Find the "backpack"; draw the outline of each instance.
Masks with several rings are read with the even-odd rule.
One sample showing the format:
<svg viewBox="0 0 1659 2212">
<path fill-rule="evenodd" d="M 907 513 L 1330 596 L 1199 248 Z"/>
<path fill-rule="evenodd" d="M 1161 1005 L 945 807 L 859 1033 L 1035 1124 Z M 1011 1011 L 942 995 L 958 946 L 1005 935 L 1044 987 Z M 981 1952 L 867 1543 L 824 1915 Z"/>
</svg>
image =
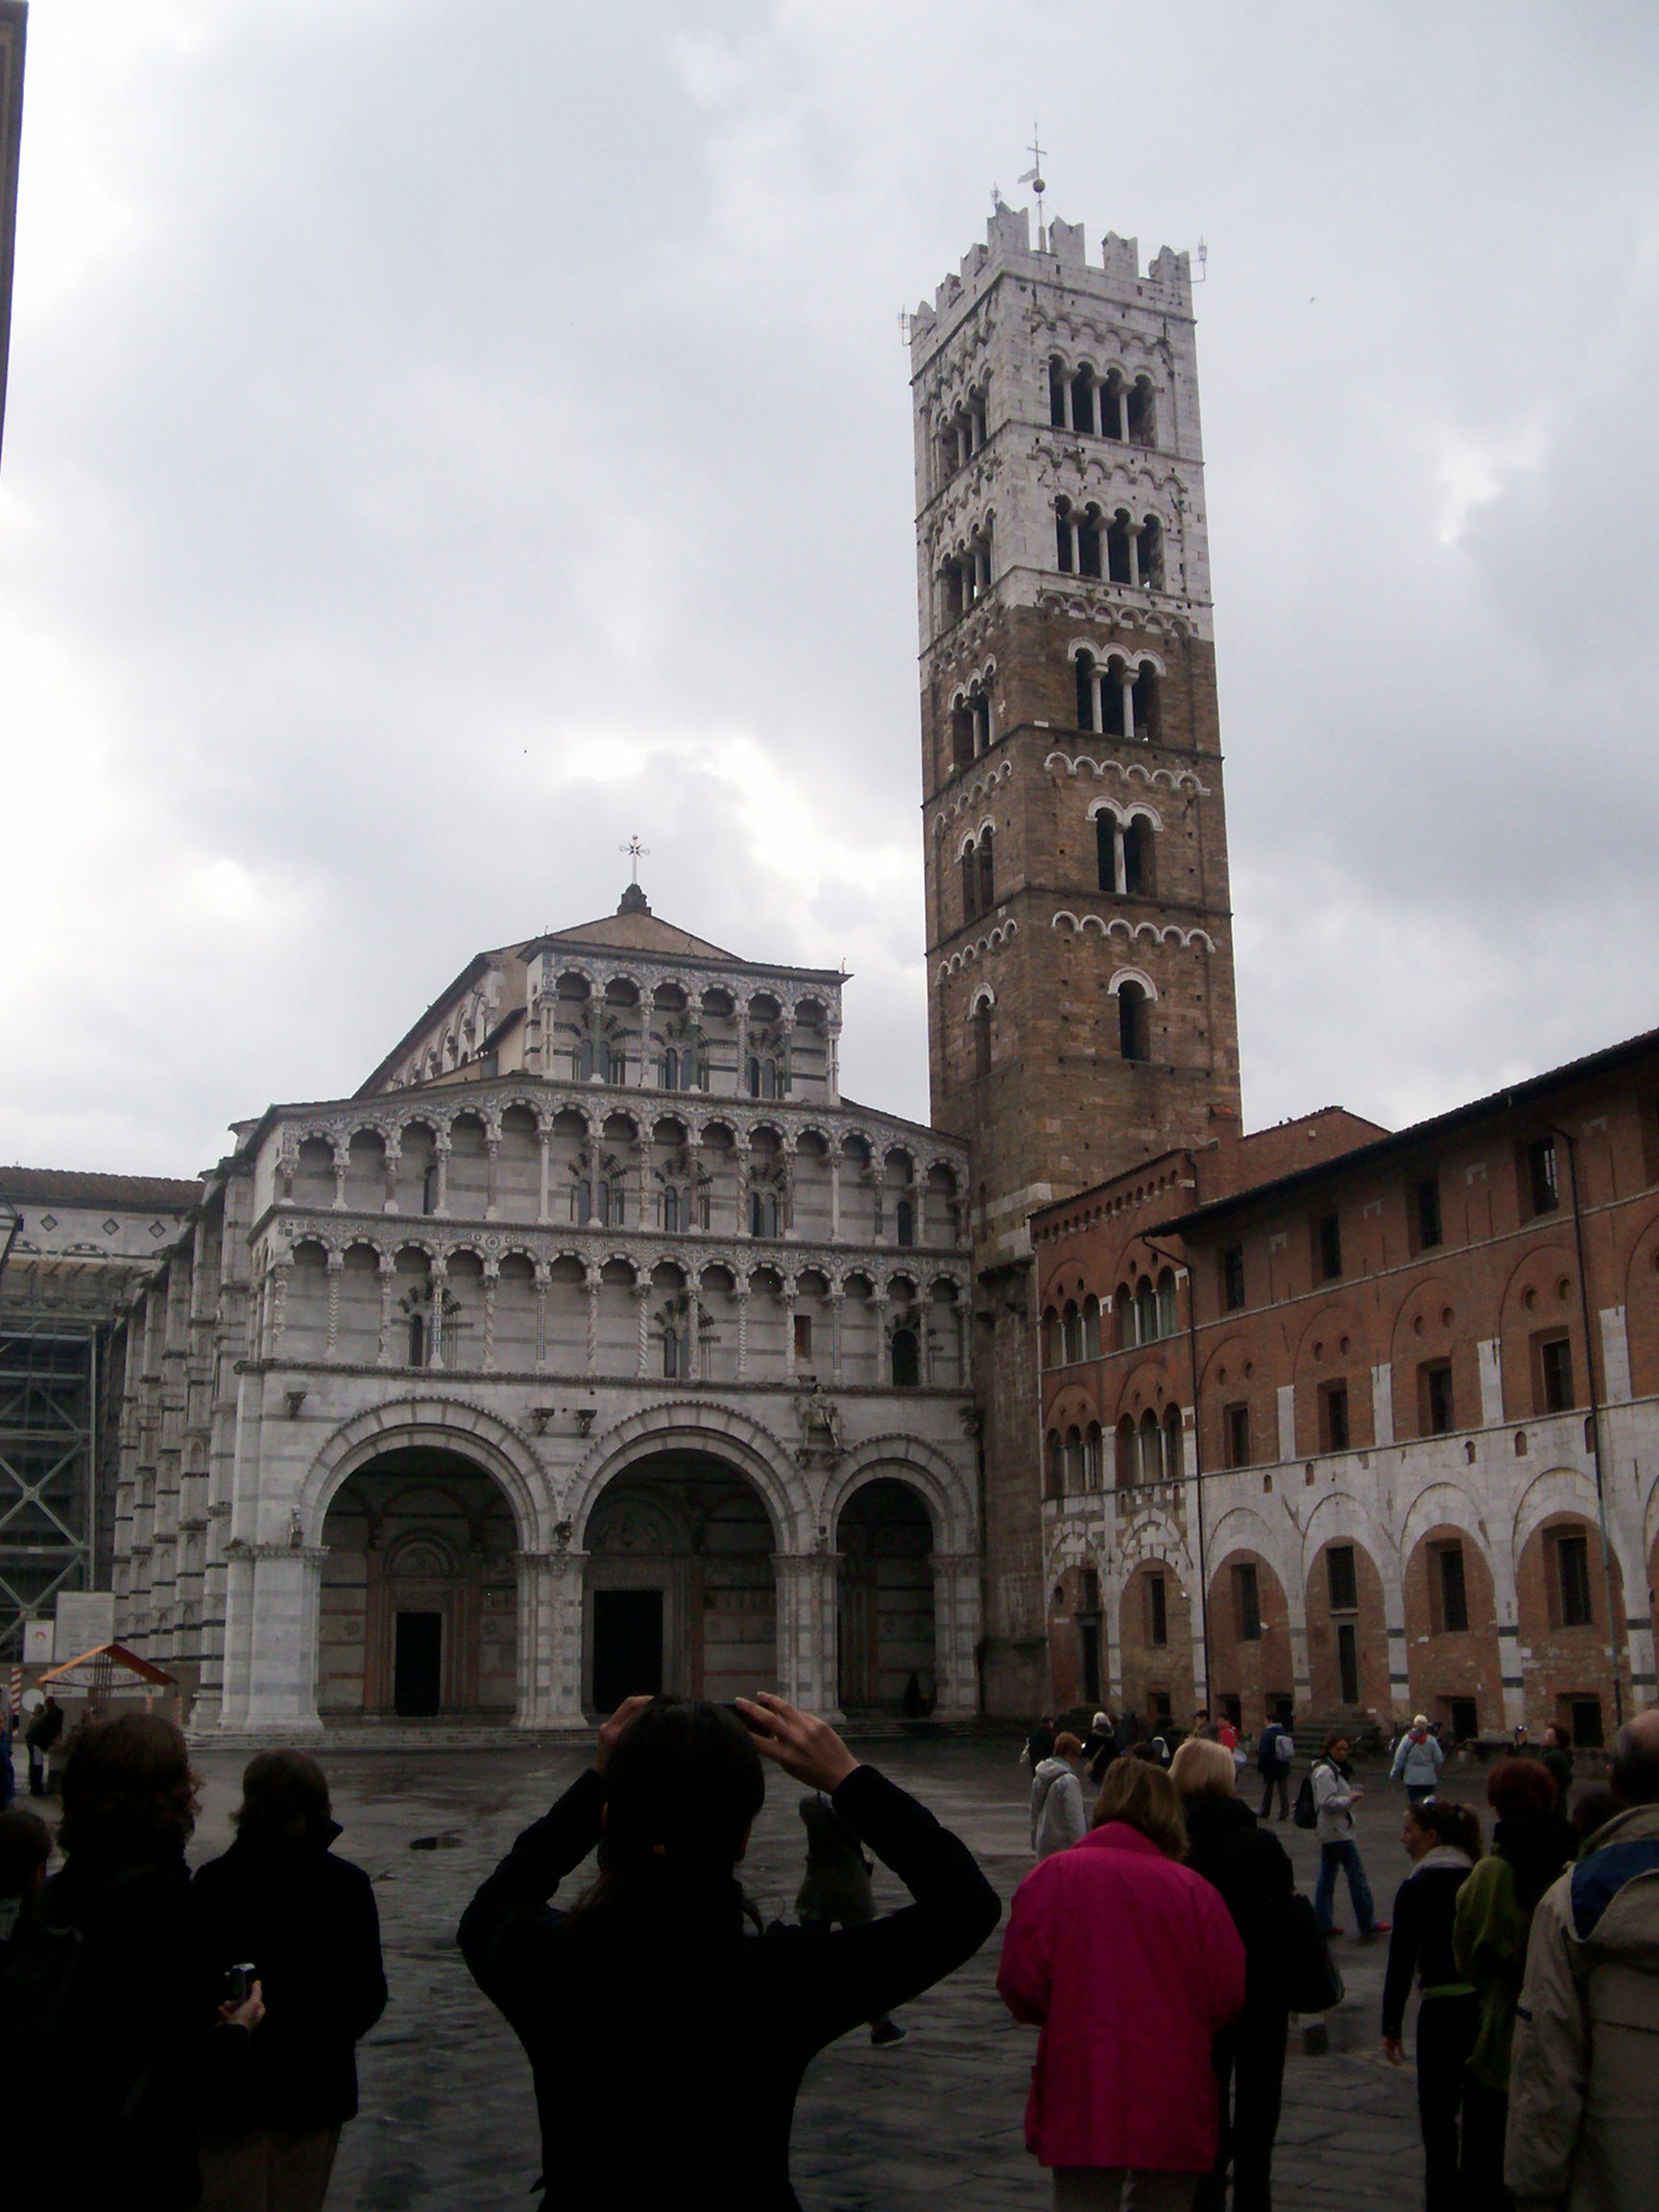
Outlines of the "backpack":
<svg viewBox="0 0 1659 2212">
<path fill-rule="evenodd" d="M 1317 1804 L 1314 1794 L 1311 1769 L 1302 1777 L 1292 1812 L 1292 1822 L 1296 1828 L 1312 1831 L 1317 1825 Z"/>
<path fill-rule="evenodd" d="M 1281 1727 L 1274 1743 L 1274 1758 L 1277 1766 L 1286 1767 L 1291 1764 L 1294 1754 L 1294 1740 L 1289 1731 Z"/>
</svg>

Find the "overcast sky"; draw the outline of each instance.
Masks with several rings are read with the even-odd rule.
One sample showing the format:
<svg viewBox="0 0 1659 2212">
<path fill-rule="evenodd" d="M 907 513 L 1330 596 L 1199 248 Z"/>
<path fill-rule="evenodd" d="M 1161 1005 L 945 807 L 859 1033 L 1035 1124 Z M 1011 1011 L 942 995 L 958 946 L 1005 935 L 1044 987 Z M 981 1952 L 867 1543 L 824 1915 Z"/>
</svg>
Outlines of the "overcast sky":
<svg viewBox="0 0 1659 2212">
<path fill-rule="evenodd" d="M 613 909 L 637 830 L 655 910 L 752 958 L 851 968 L 844 1080 L 860 1099 L 926 1117 L 910 420 L 900 320 L 982 233 L 994 183 L 1011 198 L 1039 115 L 1052 212 L 1158 247 L 1210 245 L 1198 336 L 1249 1124 L 1338 1101 L 1395 1126 L 1655 1022 L 1659 441 L 1659 11 L 1646 5 L 1345 5 L 626 0 L 36 0 L 31 15 L 10 400 L 0 487 L 0 1161 L 182 1175 L 219 1156 L 226 1124 L 270 1102 L 349 1094 L 473 951 Z"/>
</svg>

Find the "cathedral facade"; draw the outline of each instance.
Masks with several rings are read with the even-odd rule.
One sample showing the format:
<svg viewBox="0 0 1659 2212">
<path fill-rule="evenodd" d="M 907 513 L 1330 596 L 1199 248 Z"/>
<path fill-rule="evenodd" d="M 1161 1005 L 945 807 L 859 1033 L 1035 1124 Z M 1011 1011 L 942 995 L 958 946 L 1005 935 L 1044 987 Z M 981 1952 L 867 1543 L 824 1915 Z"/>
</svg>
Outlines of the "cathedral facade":
<svg viewBox="0 0 1659 2212">
<path fill-rule="evenodd" d="M 349 1099 L 274 1108 L 248 1125 L 131 1320 L 115 1572 L 121 1638 L 181 1678 L 197 1728 L 257 1738 L 402 1718 L 572 1729 L 639 1687 L 727 1698 L 771 1686 L 817 1710 L 965 1718 L 976 1711 L 981 1544 L 968 1348 L 967 1154 L 960 1142 L 843 1100 L 836 1072 L 843 976 L 747 963 L 661 921 L 632 886 L 616 916 L 478 956 Z"/>
</svg>

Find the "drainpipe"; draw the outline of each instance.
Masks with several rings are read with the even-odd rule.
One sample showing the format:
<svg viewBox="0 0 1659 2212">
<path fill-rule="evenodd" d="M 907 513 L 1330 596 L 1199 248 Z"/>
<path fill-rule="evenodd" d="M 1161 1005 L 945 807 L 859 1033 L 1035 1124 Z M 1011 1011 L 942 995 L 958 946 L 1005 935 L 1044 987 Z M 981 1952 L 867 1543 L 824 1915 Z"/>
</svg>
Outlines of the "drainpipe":
<svg viewBox="0 0 1659 2212">
<path fill-rule="evenodd" d="M 1566 1146 L 1571 1181 L 1575 1241 L 1579 1279 L 1581 1317 L 1584 1334 L 1598 1517 L 1602 1547 L 1608 1642 L 1616 1728 L 1623 1723 L 1623 1701 L 1615 1626 L 1616 1618 L 1614 1567 L 1607 1514 L 1600 1394 L 1598 1382 L 1596 1341 L 1593 1334 L 1575 1140 L 1571 1132 L 1554 1124 L 1551 1126 Z"/>
</svg>

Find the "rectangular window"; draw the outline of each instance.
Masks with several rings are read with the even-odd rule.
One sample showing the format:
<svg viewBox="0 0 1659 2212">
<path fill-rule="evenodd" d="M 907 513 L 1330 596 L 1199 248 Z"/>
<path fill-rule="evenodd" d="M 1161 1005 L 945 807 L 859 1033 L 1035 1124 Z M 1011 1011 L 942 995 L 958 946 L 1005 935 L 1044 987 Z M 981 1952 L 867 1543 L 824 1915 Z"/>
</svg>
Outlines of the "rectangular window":
<svg viewBox="0 0 1659 2212">
<path fill-rule="evenodd" d="M 793 1320 L 794 1350 L 798 1359 L 810 1358 L 812 1351 L 812 1320 L 811 1315 L 797 1313 Z"/>
<path fill-rule="evenodd" d="M 1557 1210 L 1561 1203 L 1555 1138 L 1551 1135 L 1538 1139 L 1527 1145 L 1525 1152 L 1525 1190 L 1530 1215 L 1536 1215 Z"/>
<path fill-rule="evenodd" d="M 1431 1176 L 1417 1181 L 1413 1193 L 1414 1245 L 1419 1251 L 1440 1246 L 1443 1235 L 1439 1185 L 1437 1176 Z"/>
<path fill-rule="evenodd" d="M 1564 1533 L 1553 1540 L 1557 1625 L 1564 1627 L 1585 1627 L 1594 1625 L 1594 1619 L 1587 1536 Z"/>
<path fill-rule="evenodd" d="M 1461 1633 L 1467 1630 L 1469 1623 L 1464 1555 L 1461 1544 L 1448 1543 L 1437 1548 L 1433 1553 L 1434 1596 L 1438 1601 L 1434 1608 L 1434 1629 L 1436 1633 Z"/>
<path fill-rule="evenodd" d="M 1315 1265 L 1318 1278 L 1324 1281 L 1339 1279 L 1343 1272 L 1339 1215 L 1333 1214 L 1319 1218 L 1315 1225 Z"/>
<path fill-rule="evenodd" d="M 1258 1569 L 1254 1563 L 1242 1563 L 1234 1567 L 1233 1576 L 1238 1636 L 1240 1641 L 1260 1641 L 1262 1633 Z"/>
<path fill-rule="evenodd" d="M 1356 1551 L 1352 1545 L 1332 1545 L 1326 1552 L 1329 1607 L 1334 1612 L 1352 1612 L 1358 1609 Z"/>
<path fill-rule="evenodd" d="M 1225 1247 L 1220 1259 L 1221 1301 L 1224 1310 L 1231 1310 L 1242 1309 L 1246 1302 L 1243 1246 L 1238 1243 Z"/>
<path fill-rule="evenodd" d="M 1575 1403 L 1571 1338 L 1564 1333 L 1536 1339 L 1535 1392 L 1536 1410 L 1540 1415 L 1571 1408 Z"/>
<path fill-rule="evenodd" d="M 1166 1647 L 1168 1640 L 1167 1604 L 1166 1576 L 1160 1573 L 1151 1573 L 1146 1576 L 1147 1642 L 1154 1647 Z"/>
<path fill-rule="evenodd" d="M 1445 1434 L 1455 1427 L 1452 1369 L 1449 1359 L 1423 1363 L 1419 1370 L 1420 1421 L 1422 1432 L 1426 1434 Z"/>
<path fill-rule="evenodd" d="M 1223 1438 L 1226 1466 L 1237 1468 L 1248 1466 L 1251 1462 L 1249 1409 L 1247 1404 L 1234 1404 L 1223 1408 Z"/>
<path fill-rule="evenodd" d="M 1320 1429 L 1320 1448 L 1323 1453 L 1345 1452 L 1350 1446 L 1350 1416 L 1348 1388 L 1345 1382 L 1334 1382 L 1322 1385 L 1319 1396 Z"/>
<path fill-rule="evenodd" d="M 1079 1623 L 1080 1668 L 1084 1700 L 1093 1705 L 1101 1696 L 1100 1626 L 1096 1620 Z"/>
</svg>

